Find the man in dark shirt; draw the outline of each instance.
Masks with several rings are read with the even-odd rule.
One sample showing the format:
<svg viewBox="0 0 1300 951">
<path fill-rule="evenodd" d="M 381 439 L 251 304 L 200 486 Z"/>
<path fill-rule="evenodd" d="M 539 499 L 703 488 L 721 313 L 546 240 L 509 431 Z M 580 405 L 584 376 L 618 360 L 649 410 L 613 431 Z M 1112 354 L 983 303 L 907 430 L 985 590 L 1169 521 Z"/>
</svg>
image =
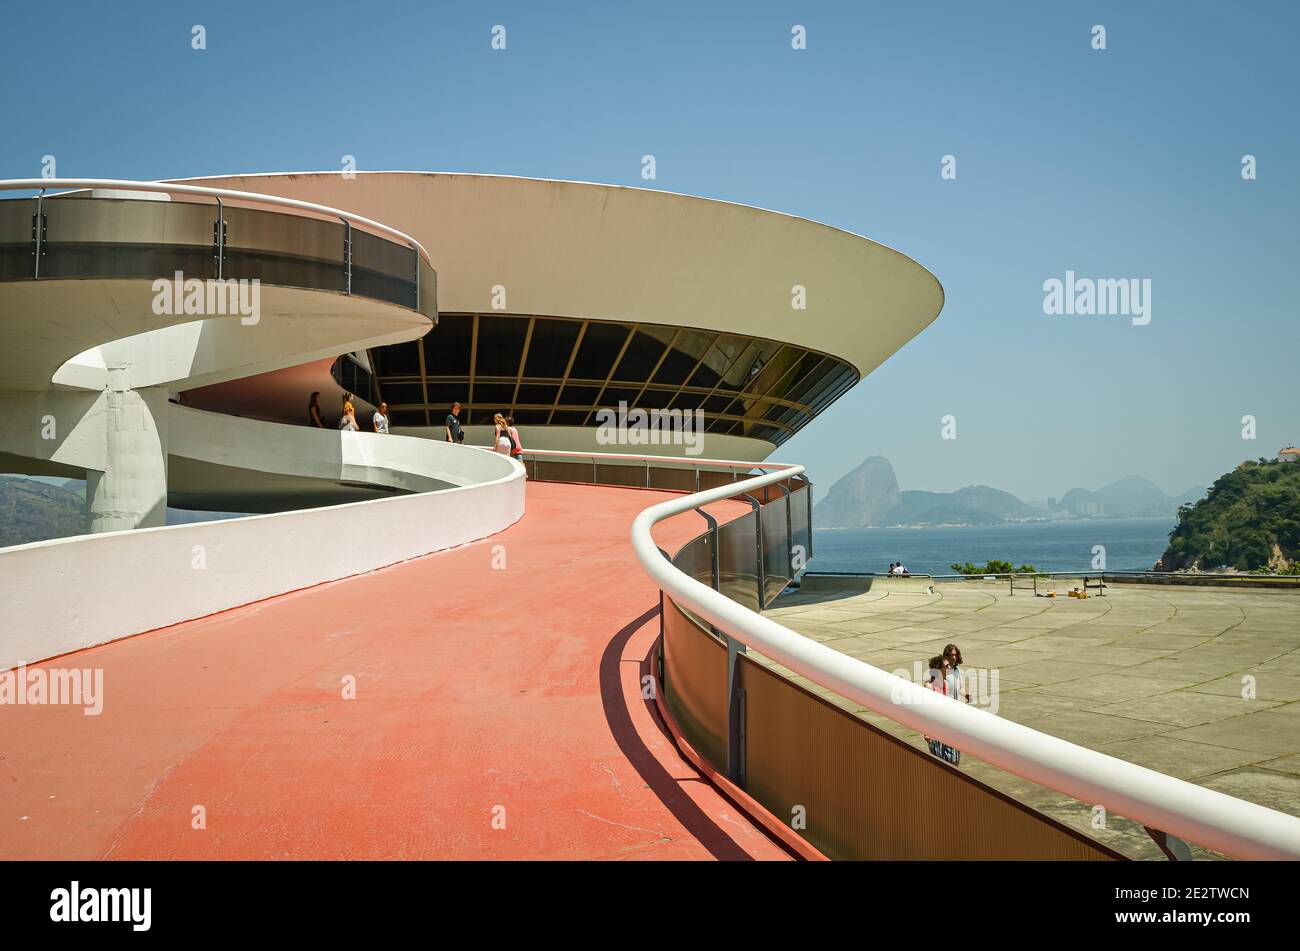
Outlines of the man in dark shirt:
<svg viewBox="0 0 1300 951">
<path fill-rule="evenodd" d="M 451 410 L 445 420 L 446 438 L 447 442 L 463 443 L 464 437 L 463 431 L 458 417 L 461 410 L 461 404 L 457 402 L 452 405 Z"/>
</svg>

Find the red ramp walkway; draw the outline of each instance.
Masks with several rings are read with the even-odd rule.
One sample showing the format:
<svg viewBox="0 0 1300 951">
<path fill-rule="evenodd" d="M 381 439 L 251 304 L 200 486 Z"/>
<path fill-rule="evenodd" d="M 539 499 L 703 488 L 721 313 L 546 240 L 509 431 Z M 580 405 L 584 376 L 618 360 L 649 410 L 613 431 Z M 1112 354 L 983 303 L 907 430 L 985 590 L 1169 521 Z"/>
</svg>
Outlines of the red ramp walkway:
<svg viewBox="0 0 1300 951">
<path fill-rule="evenodd" d="M 639 695 L 640 670 L 657 630 L 657 592 L 633 557 L 628 532 L 635 513 L 668 495 L 648 491 L 535 483 L 528 486 L 527 515 L 508 531 L 472 545 L 59 658 L 43 666 L 104 668 L 104 710 L 86 717 L 80 707 L 0 707 L 0 858 L 263 858 L 706 859 L 784 858 L 788 855 L 683 761 Z M 670 552 L 702 529 L 704 522 L 679 518 L 661 527 L 658 542 Z M 140 597 L 167 597 L 140 578 Z M 729 503 L 714 510 L 725 519 L 746 509 Z M 343 699 L 345 678 L 355 678 L 355 699 Z M 342 519 L 338 544 L 348 544 Z"/>
</svg>

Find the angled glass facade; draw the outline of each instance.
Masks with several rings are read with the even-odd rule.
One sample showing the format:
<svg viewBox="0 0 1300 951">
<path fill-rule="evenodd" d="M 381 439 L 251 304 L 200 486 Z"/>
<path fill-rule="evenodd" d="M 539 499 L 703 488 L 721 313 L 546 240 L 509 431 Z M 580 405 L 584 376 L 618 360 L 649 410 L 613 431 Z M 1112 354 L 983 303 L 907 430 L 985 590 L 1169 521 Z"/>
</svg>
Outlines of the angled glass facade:
<svg viewBox="0 0 1300 951">
<path fill-rule="evenodd" d="M 795 346 L 738 334 L 661 325 L 527 315 L 442 313 L 437 327 L 420 340 L 372 350 L 370 357 L 380 395 L 389 405 L 394 426 L 440 425 L 450 403 L 459 400 L 466 424 L 488 424 L 497 411 L 513 416 L 520 425 L 595 426 L 595 411 L 626 402 L 629 408 L 703 410 L 706 432 L 761 439 L 780 445 L 858 380 L 857 370 L 843 360 Z"/>
</svg>

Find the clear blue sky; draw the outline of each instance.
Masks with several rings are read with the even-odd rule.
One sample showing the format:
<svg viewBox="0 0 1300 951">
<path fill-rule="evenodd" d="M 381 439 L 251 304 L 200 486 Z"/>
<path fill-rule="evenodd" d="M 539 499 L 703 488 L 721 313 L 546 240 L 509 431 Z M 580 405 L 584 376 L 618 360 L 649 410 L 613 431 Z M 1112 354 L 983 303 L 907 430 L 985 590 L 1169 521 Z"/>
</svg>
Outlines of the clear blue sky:
<svg viewBox="0 0 1300 951">
<path fill-rule="evenodd" d="M 56 19 L 37 4 L 8 9 L 0 47 L 11 83 L 3 102 L 0 177 L 32 177 L 51 153 L 62 176 L 157 178 L 248 171 L 336 169 L 348 153 L 364 168 L 487 172 L 640 185 L 640 156 L 657 156 L 659 188 L 784 210 L 867 235 L 909 254 L 936 273 L 948 299 L 939 320 L 780 451 L 778 457 L 807 463 L 823 488 L 869 453 L 889 456 L 904 488 L 943 490 L 984 482 L 1036 499 L 1141 473 L 1172 494 L 1209 481 L 1242 459 L 1267 455 L 1300 438 L 1300 318 L 1295 291 L 1300 213 L 1300 140 L 1296 125 L 1298 4 L 1287 2 L 710 3 L 168 2 L 60 3 Z M 1070 269 L 1082 276 L 1151 278 L 1153 319 L 1143 328 L 1123 319 L 1045 317 L 1041 283 Z M 1243 153 L 1258 156 L 1259 180 L 1244 183 L 1239 168 Z M 492 25 L 507 26 L 508 50 L 489 49 Z M 940 180 L 942 155 L 957 156 L 957 181 Z M 791 25 L 807 26 L 808 49 L 790 49 Z M 1107 51 L 1089 48 L 1093 24 L 1107 27 Z M 939 439 L 944 414 L 957 416 L 957 440 Z M 207 51 L 191 50 L 192 25 L 207 27 Z M 1258 418 L 1258 440 L 1241 439 L 1242 415 Z"/>
</svg>

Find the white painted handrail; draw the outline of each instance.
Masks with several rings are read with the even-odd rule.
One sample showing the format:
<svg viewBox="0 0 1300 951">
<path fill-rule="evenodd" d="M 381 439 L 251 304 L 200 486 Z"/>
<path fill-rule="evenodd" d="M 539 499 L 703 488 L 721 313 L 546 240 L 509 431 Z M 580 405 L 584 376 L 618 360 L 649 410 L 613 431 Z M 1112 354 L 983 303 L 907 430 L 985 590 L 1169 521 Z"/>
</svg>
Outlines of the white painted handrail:
<svg viewBox="0 0 1300 951">
<path fill-rule="evenodd" d="M 791 465 L 739 482 L 656 504 L 640 513 L 631 526 L 631 541 L 640 563 L 665 594 L 731 636 L 821 686 L 912 729 L 939 739 L 1009 772 L 1159 830 L 1241 859 L 1300 859 L 1300 819 L 1112 757 L 1029 728 L 932 691 L 836 651 L 744 607 L 675 568 L 660 552 L 652 537 L 652 526 L 663 520 L 803 473 L 803 466 Z"/>
<path fill-rule="evenodd" d="M 747 471 L 752 469 L 769 470 L 778 470 L 790 468 L 787 464 L 728 460 L 700 459 L 684 456 L 664 456 L 620 453 L 570 451 L 566 450 L 539 450 L 525 449 L 522 454 L 527 457 L 552 458 L 560 459 L 569 458 L 600 462 L 613 462 L 626 461 L 641 464 L 646 463 L 686 467 L 695 466 L 721 467 L 736 471 Z"/>
<path fill-rule="evenodd" d="M 52 188 L 67 189 L 104 189 L 204 196 L 215 198 L 248 201 L 307 211 L 341 219 L 400 240 L 417 251 L 420 256 L 432 266 L 428 252 L 416 239 L 401 231 L 368 218 L 335 208 L 295 199 L 235 190 L 162 182 L 140 182 L 131 180 L 39 178 L 34 179 L 0 180 L 0 191 L 44 191 Z"/>
</svg>

